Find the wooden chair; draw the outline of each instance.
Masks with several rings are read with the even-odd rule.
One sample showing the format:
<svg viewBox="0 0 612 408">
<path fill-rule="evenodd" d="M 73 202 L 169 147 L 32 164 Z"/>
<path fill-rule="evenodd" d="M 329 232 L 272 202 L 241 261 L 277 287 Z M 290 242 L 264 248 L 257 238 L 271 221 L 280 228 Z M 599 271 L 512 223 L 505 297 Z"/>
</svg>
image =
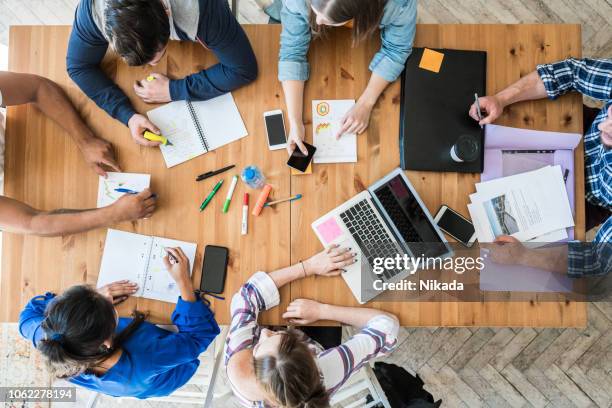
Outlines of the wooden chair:
<svg viewBox="0 0 612 408">
<path fill-rule="evenodd" d="M 392 408 L 370 365 L 366 364 L 356 373 L 332 396 L 330 405 L 335 408 L 377 408 L 381 407 L 388 408 Z"/>
</svg>

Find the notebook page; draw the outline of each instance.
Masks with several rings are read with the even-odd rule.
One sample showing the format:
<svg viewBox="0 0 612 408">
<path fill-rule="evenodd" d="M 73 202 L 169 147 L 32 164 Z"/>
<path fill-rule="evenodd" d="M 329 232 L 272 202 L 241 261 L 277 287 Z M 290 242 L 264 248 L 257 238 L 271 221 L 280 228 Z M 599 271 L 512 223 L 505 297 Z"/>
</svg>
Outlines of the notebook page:
<svg viewBox="0 0 612 408">
<path fill-rule="evenodd" d="M 112 204 L 127 193 L 116 192 L 115 189 L 126 189 L 138 192 L 142 191 L 150 186 L 150 175 L 148 174 L 127 173 L 113 172 L 107 172 L 107 179 L 100 175 L 99 179 L 99 183 L 97 207 L 100 208 Z"/>
<path fill-rule="evenodd" d="M 142 296 L 143 294 L 145 271 L 152 243 L 152 238 L 147 236 L 117 230 L 109 229 L 107 233 L 97 284 L 98 288 L 110 283 L 121 280 L 129 280 L 138 284 L 139 289 L 135 296 Z"/>
<path fill-rule="evenodd" d="M 190 263 L 190 275 L 192 272 L 195 259 L 197 244 L 159 237 L 153 237 L 145 285 L 144 290 L 143 297 L 172 303 L 176 303 L 180 292 L 175 282 L 166 269 L 163 259 L 166 255 L 165 247 L 180 247 L 188 258 Z"/>
<path fill-rule="evenodd" d="M 220 147 L 242 138 L 248 135 L 248 133 L 237 106 L 231 93 L 228 93 L 206 101 L 192 102 L 193 106 L 202 128 L 210 151 Z"/>
<path fill-rule="evenodd" d="M 147 114 L 149 118 L 160 130 L 162 135 L 166 137 L 172 144 L 172 146 L 159 146 L 167 166 L 169 168 L 189 160 L 198 156 L 205 152 L 190 115 L 185 101 L 175 101 L 150 111 Z"/>
<path fill-rule="evenodd" d="M 314 163 L 334 163 L 357 162 L 357 143 L 356 134 L 344 134 L 337 141 L 335 136 L 341 127 L 341 121 L 344 116 L 351 108 L 355 104 L 354 100 L 312 100 L 313 134 L 313 144 L 317 149 L 313 159 Z"/>
</svg>

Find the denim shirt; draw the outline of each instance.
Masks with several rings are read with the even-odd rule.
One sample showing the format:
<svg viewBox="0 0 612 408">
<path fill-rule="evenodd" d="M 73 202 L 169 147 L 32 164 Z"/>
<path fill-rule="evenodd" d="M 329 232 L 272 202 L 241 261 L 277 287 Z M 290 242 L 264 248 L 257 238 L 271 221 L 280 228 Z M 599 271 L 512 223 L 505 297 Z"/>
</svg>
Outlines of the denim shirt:
<svg viewBox="0 0 612 408">
<path fill-rule="evenodd" d="M 388 0 L 379 26 L 381 34 L 381 48 L 374 57 L 369 66 L 370 70 L 389 82 L 395 81 L 404 69 L 405 62 L 411 53 L 416 27 L 416 20 L 417 0 Z M 311 9 L 309 0 L 283 0 L 281 15 L 282 29 L 280 43 L 280 50 L 278 70 L 279 80 L 307 80 L 309 76 L 309 65 L 306 57 L 312 36 L 309 20 Z"/>
</svg>

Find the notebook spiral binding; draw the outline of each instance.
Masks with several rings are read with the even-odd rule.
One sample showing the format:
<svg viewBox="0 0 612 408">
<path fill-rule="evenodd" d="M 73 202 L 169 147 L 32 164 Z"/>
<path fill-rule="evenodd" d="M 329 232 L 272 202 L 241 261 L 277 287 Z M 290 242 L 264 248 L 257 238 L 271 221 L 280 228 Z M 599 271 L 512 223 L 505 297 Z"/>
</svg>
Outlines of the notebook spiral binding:
<svg viewBox="0 0 612 408">
<path fill-rule="evenodd" d="M 187 106 L 195 128 L 197 132 L 205 152 L 209 152 L 209 146 L 207 141 L 206 136 L 202 128 L 199 120 L 196 114 L 196 112 L 191 102 L 187 100 Z"/>
</svg>

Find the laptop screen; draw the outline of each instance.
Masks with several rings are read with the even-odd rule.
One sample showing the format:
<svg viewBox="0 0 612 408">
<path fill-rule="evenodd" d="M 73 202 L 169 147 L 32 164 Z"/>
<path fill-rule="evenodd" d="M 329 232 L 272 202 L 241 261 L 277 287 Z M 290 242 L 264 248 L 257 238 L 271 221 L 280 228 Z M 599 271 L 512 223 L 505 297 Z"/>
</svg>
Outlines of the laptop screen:
<svg viewBox="0 0 612 408">
<path fill-rule="evenodd" d="M 372 191 L 394 225 L 397 231 L 406 243 L 411 251 L 417 256 L 423 253 L 428 256 L 439 256 L 445 254 L 448 250 L 416 198 L 401 176 L 397 175 L 386 183 L 378 187 Z M 435 243 L 441 243 L 441 245 L 435 245 Z"/>
</svg>

